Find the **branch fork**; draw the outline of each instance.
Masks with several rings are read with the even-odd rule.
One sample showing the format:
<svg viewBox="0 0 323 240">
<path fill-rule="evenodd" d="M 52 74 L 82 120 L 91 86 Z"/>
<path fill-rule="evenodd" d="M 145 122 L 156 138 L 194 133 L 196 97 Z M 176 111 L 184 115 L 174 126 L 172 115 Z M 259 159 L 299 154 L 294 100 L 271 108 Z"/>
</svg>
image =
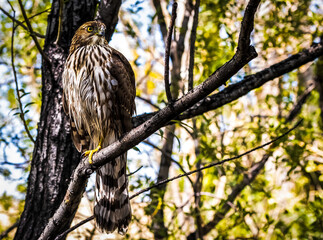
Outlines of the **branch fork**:
<svg viewBox="0 0 323 240">
<path fill-rule="evenodd" d="M 167 124 L 177 116 L 191 107 L 198 102 L 206 97 L 216 89 L 225 83 L 231 77 L 239 71 L 244 65 L 257 56 L 255 49 L 249 46 L 250 40 L 250 35 L 253 28 L 253 18 L 260 0 L 250 0 L 246 10 L 239 39 L 238 49 L 233 58 L 221 67 L 213 74 L 201 84 L 194 88 L 179 99 L 159 111 L 153 116 L 137 127 L 133 129 L 117 141 L 93 155 L 93 166 L 89 165 L 88 158 L 83 158 L 81 162 L 75 170 L 71 181 L 68 188 L 67 197 L 67 205 L 64 200 L 52 218 L 50 220 L 39 239 L 42 240 L 48 239 L 52 236 L 54 232 L 58 233 L 62 231 L 59 222 L 68 221 L 70 214 L 76 212 L 89 177 L 87 173 L 91 173 L 87 169 L 97 168 L 107 163 L 136 145 L 148 137 L 156 131 Z"/>
</svg>

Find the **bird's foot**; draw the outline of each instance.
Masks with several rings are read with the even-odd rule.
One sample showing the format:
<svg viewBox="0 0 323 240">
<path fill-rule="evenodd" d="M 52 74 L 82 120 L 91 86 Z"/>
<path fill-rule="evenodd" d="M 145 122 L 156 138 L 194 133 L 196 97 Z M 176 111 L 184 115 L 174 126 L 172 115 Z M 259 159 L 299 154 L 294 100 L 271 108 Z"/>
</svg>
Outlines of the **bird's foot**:
<svg viewBox="0 0 323 240">
<path fill-rule="evenodd" d="M 100 144 L 97 146 L 98 147 L 92 150 L 89 150 L 84 152 L 84 156 L 89 156 L 89 163 L 91 164 L 93 163 L 92 158 L 93 154 L 101 149 L 101 145 Z"/>
</svg>

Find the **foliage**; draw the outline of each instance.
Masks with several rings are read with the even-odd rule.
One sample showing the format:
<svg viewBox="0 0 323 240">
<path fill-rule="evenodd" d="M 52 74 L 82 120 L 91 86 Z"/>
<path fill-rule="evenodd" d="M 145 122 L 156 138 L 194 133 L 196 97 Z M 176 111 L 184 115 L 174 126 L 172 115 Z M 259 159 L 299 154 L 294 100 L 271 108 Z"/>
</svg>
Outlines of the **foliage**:
<svg viewBox="0 0 323 240">
<path fill-rule="evenodd" d="M 320 239 L 323 235 L 322 189 L 323 185 L 322 168 L 322 133 L 318 93 L 313 91 L 297 117 L 304 119 L 302 125 L 282 141 L 237 160 L 203 171 L 199 204 L 195 202 L 194 191 L 197 175 L 171 182 L 162 195 L 142 194 L 132 202 L 134 217 L 126 239 L 151 239 L 154 231 L 152 224 L 158 210 L 162 209 L 164 214 L 162 221 L 167 229 L 168 239 L 183 238 L 200 227 L 196 223 L 199 216 L 204 225 L 214 220 L 216 214 L 221 213 L 228 197 L 265 153 L 271 156 L 254 181 L 244 188 L 239 196 L 230 203 L 231 208 L 208 234 L 208 238 L 227 239 L 247 238 L 262 239 Z M 170 176 L 193 170 L 198 166 L 232 157 L 272 139 L 285 131 L 294 122 L 286 122 L 287 117 L 300 97 L 309 86 L 314 75 L 313 63 L 306 65 L 275 80 L 239 99 L 218 109 L 181 123 L 177 121 Z M 323 9 L 314 1 L 262 1 L 255 19 L 255 30 L 252 41 L 260 56 L 227 82 L 230 84 L 241 81 L 245 75 L 255 73 L 309 46 L 322 35 Z M 155 10 L 151 2 L 127 0 L 122 6 L 118 28 L 110 44 L 124 51 L 134 68 L 137 82 L 137 115 L 164 107 L 166 98 L 163 83 L 163 66 L 164 48 Z M 2 76 L 0 92 L 1 105 L 6 107 L 0 111 L 0 148 L 4 153 L 0 161 L 0 174 L 9 181 L 14 181 L 19 168 L 23 183 L 17 186 L 19 192 L 25 193 L 25 179 L 34 144 L 28 137 L 19 117 L 19 113 L 16 88 L 12 73 L 11 58 L 12 20 L 1 13 L 1 25 L 0 69 Z M 236 49 L 241 20 L 246 6 L 245 1 L 208 1 L 201 1 L 195 48 L 194 87 L 202 82 L 232 57 Z M 41 73 L 40 56 L 28 32 L 18 26 L 14 33 L 14 57 L 22 103 L 26 112 L 26 123 L 34 138 L 40 109 Z M 160 150 L 166 140 L 163 129 L 147 140 L 151 145 L 142 143 L 129 153 L 129 171 L 141 170 L 130 176 L 129 190 L 133 193 L 153 184 L 157 178 L 161 154 Z M 29 17 L 41 12 L 31 20 L 34 31 L 45 35 L 46 17 L 50 8 L 50 1 L 27 1 L 24 7 Z M 23 209 L 13 204 L 15 196 L 4 192 L 0 198 L 1 207 L 5 209 L 14 208 L 19 210 L 9 222 L 14 223 Z M 188 52 L 183 58 L 186 65 L 181 69 L 182 82 L 181 94 L 186 93 Z M 16 12 L 16 19 L 23 22 L 17 2 L 12 4 Z M 147 209 L 153 197 L 157 199 L 158 209 Z M 17 162 L 11 154 L 7 152 L 17 152 Z M 13 16 L 13 12 L 7 3 L 6 10 Z M 84 234 L 92 235 L 95 227 Z M 167 2 L 169 14 L 171 4 Z M 1 222 L 0 231 L 5 229 Z M 89 189 L 90 201 L 93 196 Z M 185 48 L 190 42 L 186 41 Z"/>
</svg>

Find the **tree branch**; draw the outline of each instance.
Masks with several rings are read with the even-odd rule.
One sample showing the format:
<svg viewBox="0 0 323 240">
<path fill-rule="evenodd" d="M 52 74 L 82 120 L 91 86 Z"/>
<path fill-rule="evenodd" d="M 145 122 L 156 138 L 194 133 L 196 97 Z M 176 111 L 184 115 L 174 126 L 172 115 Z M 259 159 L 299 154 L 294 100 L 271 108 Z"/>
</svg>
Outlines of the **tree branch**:
<svg viewBox="0 0 323 240">
<path fill-rule="evenodd" d="M 231 158 L 225 159 L 221 161 L 212 163 L 207 165 L 203 167 L 198 168 L 192 171 L 186 172 L 182 174 L 160 181 L 151 186 L 141 190 L 134 194 L 129 197 L 130 200 L 138 196 L 143 193 L 151 190 L 167 183 L 183 177 L 188 177 L 193 174 L 212 167 L 224 164 L 224 163 L 238 159 L 255 151 L 263 148 L 276 142 L 286 136 L 292 131 L 298 127 L 299 127 L 303 120 L 300 120 L 291 128 L 281 135 L 277 137 L 266 143 Z M 265 154 L 261 161 L 254 164 L 251 168 L 248 174 L 245 174 L 243 179 L 241 183 L 236 186 L 228 198 L 227 204 L 229 202 L 229 198 L 233 201 L 237 195 L 241 192 L 244 187 L 254 180 L 256 176 L 263 167 L 265 163 L 268 159 L 270 155 Z M 60 240 L 64 236 L 82 225 L 94 219 L 94 216 L 91 216 L 77 224 L 63 233 L 58 236 L 55 240 Z M 203 234 L 205 230 L 210 227 L 203 228 Z M 195 236 L 195 232 L 189 235 Z M 228 204 L 228 207 L 231 208 L 232 207 Z M 222 216 L 220 220 L 223 218 Z"/>
<path fill-rule="evenodd" d="M 270 156 L 269 154 L 265 154 L 259 162 L 253 164 L 253 165 L 247 174 L 244 174 L 243 180 L 233 188 L 231 193 L 228 197 L 220 206 L 220 210 L 215 214 L 213 218 L 209 223 L 202 227 L 202 234 L 205 235 L 211 231 L 224 217 L 226 213 L 230 210 L 235 199 L 241 192 L 244 188 L 252 182 L 263 168 Z M 192 232 L 194 233 L 189 234 L 187 238 L 187 240 L 195 240 L 196 238 L 196 232 Z M 300 123 L 300 122 L 295 126 L 296 128 Z"/>
<path fill-rule="evenodd" d="M 182 165 L 177 161 L 172 158 L 172 155 L 165 151 L 149 141 L 146 140 L 142 142 L 150 146 L 159 151 L 166 156 L 174 163 L 178 166 L 183 173 L 187 173 L 186 172 Z M 193 182 L 190 178 L 189 176 L 188 179 L 192 186 L 193 186 Z"/>
<path fill-rule="evenodd" d="M 189 64 L 188 83 L 188 90 L 191 91 L 189 90 L 193 89 L 193 82 L 194 64 L 195 47 L 196 35 L 196 31 L 198 24 L 198 18 L 199 12 L 200 0 L 196 0 L 194 8 L 194 14 L 193 23 L 191 31 L 190 42 L 190 49 Z"/>
<path fill-rule="evenodd" d="M 160 27 L 160 31 L 161 31 L 164 42 L 166 43 L 167 33 L 167 28 L 165 18 L 163 14 L 161 3 L 161 1 L 159 0 L 153 0 L 153 3 L 156 10 L 157 17 L 157 21 Z"/>
<path fill-rule="evenodd" d="M 302 122 L 304 120 L 301 120 L 298 122 L 291 128 L 287 131 L 286 132 L 270 141 L 266 142 L 266 143 L 256 147 L 243 153 L 238 155 L 231 158 L 225 159 L 221 161 L 209 164 L 203 167 L 176 176 L 159 182 L 147 188 L 143 189 L 136 193 L 130 196 L 130 200 L 136 197 L 144 192 L 146 192 L 161 185 L 165 184 L 172 181 L 198 172 L 218 165 L 221 165 L 227 162 L 238 159 L 255 151 L 263 148 L 281 139 L 286 136 L 292 131 L 298 127 Z"/>
<path fill-rule="evenodd" d="M 19 111 L 19 116 L 23 123 L 24 127 L 24 128 L 29 139 L 35 144 L 35 141 L 29 130 L 25 117 L 25 114 L 21 100 L 20 90 L 19 87 L 18 83 L 17 74 L 14 62 L 15 59 L 14 54 L 14 35 L 15 29 L 16 29 L 14 20 L 12 22 L 12 27 L 11 46 L 11 62 L 14 78 L 18 104 L 20 112 Z M 15 13 L 14 9 L 12 9 L 14 11 L 14 15 Z M 15 17 L 13 17 L 14 18 L 15 20 Z"/>
<path fill-rule="evenodd" d="M 22 3 L 21 0 L 18 0 L 18 1 L 22 14 L 27 25 L 28 31 L 32 34 L 30 34 L 35 43 L 36 46 L 41 55 L 42 55 L 43 59 L 47 61 L 48 62 L 50 62 L 49 58 L 47 56 L 43 51 L 39 43 L 37 37 L 36 39 L 35 33 L 32 28 L 31 24 L 28 18 Z"/>
<path fill-rule="evenodd" d="M 319 57 L 323 55 L 323 46 L 320 42 L 320 44 L 313 44 L 311 47 L 289 57 L 284 60 L 265 69 L 255 74 L 247 76 L 241 81 L 237 83 L 230 85 L 220 92 L 207 97 L 196 104 L 184 112 L 175 119 L 178 120 L 182 120 L 189 119 L 196 116 L 200 115 L 209 111 L 214 110 L 241 97 L 245 95 L 249 92 L 264 85 L 265 83 L 274 79 L 293 70 L 298 68 L 303 65 L 314 60 Z M 146 113 L 139 116 L 134 117 L 132 120 L 134 126 L 138 126 L 152 117 L 159 112 L 153 112 L 151 113 Z"/>
<path fill-rule="evenodd" d="M 244 174 L 243 180 L 239 183 L 232 189 L 231 193 L 226 200 L 221 203 L 217 211 L 214 215 L 212 220 L 207 223 L 202 229 L 203 236 L 205 235 L 213 229 L 225 216 L 230 209 L 232 204 L 236 198 L 242 191 L 246 186 L 253 182 L 256 177 L 259 173 L 264 167 L 272 152 L 275 146 L 273 144 L 266 154 L 264 154 L 260 162 L 254 163 L 247 174 Z M 296 103 L 294 108 L 290 112 L 289 116 L 285 122 L 291 122 L 297 115 L 300 111 L 301 107 L 313 89 L 313 85 L 307 89 L 300 99 L 302 99 Z M 196 231 L 188 235 L 187 240 L 196 240 Z M 296 127 L 301 124 L 302 120 L 301 120 L 294 126 Z M 294 110 L 297 109 L 297 111 Z"/>
<path fill-rule="evenodd" d="M 293 108 L 290 112 L 285 121 L 288 122 L 292 121 L 295 117 L 296 116 L 297 116 L 301 109 L 304 104 L 309 96 L 311 95 L 311 93 L 315 88 L 315 84 L 311 84 L 306 90 L 299 98 L 297 102 L 293 107 Z"/>
<path fill-rule="evenodd" d="M 172 9 L 172 13 L 170 25 L 168 29 L 166 41 L 165 54 L 165 62 L 164 81 L 166 94 L 168 102 L 169 103 L 171 103 L 173 101 L 170 89 L 169 74 L 169 65 L 170 49 L 172 40 L 172 36 L 175 20 L 176 18 L 177 2 L 174 2 L 173 5 Z"/>
<path fill-rule="evenodd" d="M 237 52 L 242 54 L 238 54 L 238 58 L 243 58 L 245 54 L 248 54 L 248 49 L 250 46 L 250 37 L 252 30 L 253 32 L 254 24 L 254 17 L 257 9 L 260 2 L 260 0 L 250 0 L 247 5 L 243 19 L 241 25 L 241 32 L 239 36 L 237 51 Z"/>
<path fill-rule="evenodd" d="M 7 230 L 3 231 L 0 235 L 0 240 L 8 236 L 9 233 L 16 228 L 19 224 L 19 220 L 18 219 L 15 223 L 10 226 Z"/>
<path fill-rule="evenodd" d="M 92 220 L 95 218 L 93 214 L 92 216 L 85 219 L 77 224 L 76 224 L 72 227 L 68 229 L 62 233 L 58 235 L 55 239 L 56 240 L 60 240 L 64 238 L 67 234 L 73 231 L 79 227 Z"/>
<path fill-rule="evenodd" d="M 160 107 L 157 105 L 153 103 L 152 102 L 150 99 L 147 99 L 143 97 L 137 95 L 136 98 L 139 99 L 155 108 L 158 110 L 160 110 Z"/>
<path fill-rule="evenodd" d="M 144 123 L 127 133 L 119 140 L 97 153 L 93 155 L 93 165 L 89 164 L 88 158 L 83 158 L 79 165 L 75 170 L 64 200 L 54 215 L 50 220 L 39 239 L 47 239 L 60 229 L 60 225 L 70 217 L 77 209 L 89 177 L 96 169 L 135 146 L 178 115 L 198 102 L 227 81 L 231 77 L 239 71 L 244 65 L 257 56 L 257 54 L 254 48 L 250 46 L 248 49 L 237 51 L 231 60 L 225 64 L 201 84 L 176 101 L 168 105 Z M 254 18 L 247 15 L 249 14 L 253 14 L 255 10 L 253 11 L 246 11 L 244 18 L 252 19 Z M 259 3 L 259 1 L 250 0 L 248 6 L 251 4 L 253 8 L 257 8 L 254 2 Z M 246 36 L 246 33 L 241 32 L 242 36 Z"/>
<path fill-rule="evenodd" d="M 27 27 L 27 26 L 24 25 L 23 22 L 22 22 L 18 20 L 14 17 L 13 17 L 6 11 L 1 7 L 0 6 L 0 10 L 8 17 L 18 25 L 22 27 L 24 29 L 30 33 L 30 35 L 34 34 L 37 37 L 41 38 L 45 38 L 45 36 L 39 33 L 35 32 L 32 33 L 30 32 L 29 31 Z M 47 9 L 46 11 L 48 11 Z"/>
</svg>

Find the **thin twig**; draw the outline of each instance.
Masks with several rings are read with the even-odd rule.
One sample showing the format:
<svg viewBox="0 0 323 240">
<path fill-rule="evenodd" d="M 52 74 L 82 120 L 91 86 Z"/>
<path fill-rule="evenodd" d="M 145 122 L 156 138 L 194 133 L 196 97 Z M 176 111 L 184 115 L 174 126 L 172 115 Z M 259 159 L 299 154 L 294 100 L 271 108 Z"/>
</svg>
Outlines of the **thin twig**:
<svg viewBox="0 0 323 240">
<path fill-rule="evenodd" d="M 23 22 L 20 21 L 13 17 L 6 11 L 1 7 L 0 6 L 0 10 L 8 17 L 17 24 L 27 31 L 28 31 L 27 25 L 26 27 L 23 23 Z M 33 34 L 37 37 L 41 38 L 45 38 L 45 36 L 39 33 L 35 32 L 29 34 L 33 35 L 31 34 Z"/>
<path fill-rule="evenodd" d="M 6 237 L 7 237 L 8 234 L 17 227 L 18 227 L 19 223 L 19 221 L 18 219 L 15 223 L 10 226 L 7 230 L 3 231 L 0 235 L 0 240 Z"/>
<path fill-rule="evenodd" d="M 144 192 L 146 192 L 161 185 L 165 184 L 169 182 L 192 174 L 215 166 L 220 165 L 229 161 L 231 161 L 242 157 L 248 154 L 271 144 L 279 140 L 285 136 L 287 135 L 301 124 L 303 120 L 298 121 L 293 127 L 281 135 L 266 143 L 262 145 L 256 147 L 241 154 L 231 158 L 225 159 L 221 161 L 209 164 L 205 166 L 186 173 L 178 175 L 174 177 L 166 179 L 155 184 L 147 188 L 143 189 L 136 193 L 132 195 L 129 199 L 132 199 L 136 197 Z"/>
<path fill-rule="evenodd" d="M 71 232 L 82 225 L 94 219 L 94 215 L 90 217 L 89 217 L 86 219 L 82 221 L 70 228 L 59 235 L 55 238 L 55 240 L 59 240 L 61 239 L 69 233 Z"/>
<path fill-rule="evenodd" d="M 23 16 L 26 23 L 31 36 L 33 39 L 38 50 L 42 56 L 45 61 L 50 62 L 49 58 L 47 56 L 43 51 L 39 43 L 37 38 L 36 38 L 30 22 L 28 18 L 25 10 L 21 1 L 22 0 L 18 0 L 19 5 Z"/>
<path fill-rule="evenodd" d="M 37 16 L 42 14 L 51 10 L 51 7 L 50 7 L 46 9 L 33 15 L 27 18 L 30 19 L 31 19 Z M 23 23 L 26 21 L 21 22 Z"/>
<path fill-rule="evenodd" d="M 256 147 L 241 154 L 231 158 L 225 159 L 221 161 L 209 164 L 205 166 L 183 174 L 178 175 L 174 177 L 166 179 L 155 184 L 151 186 L 141 190 L 138 192 L 130 196 L 129 199 L 133 199 L 141 194 L 159 186 L 180 178 L 191 175 L 191 174 L 213 167 L 219 165 L 221 165 L 227 162 L 238 159 L 253 152 L 257 150 L 265 147 L 281 139 L 287 135 L 292 131 L 295 129 L 302 123 L 303 119 L 302 119 L 296 123 L 293 127 L 281 135 L 266 143 L 262 145 Z M 94 219 L 94 215 L 84 220 L 67 230 L 55 238 L 55 240 L 59 240 L 67 234 L 82 225 Z"/>
<path fill-rule="evenodd" d="M 177 161 L 172 158 L 171 154 L 168 153 L 154 144 L 147 140 L 146 140 L 142 142 L 148 145 L 149 145 L 155 149 L 159 151 L 169 158 L 170 158 L 170 160 L 174 163 L 180 168 L 183 173 L 187 173 L 181 164 Z M 192 186 L 193 188 L 193 182 L 189 176 L 187 176 L 188 179 Z"/>
<path fill-rule="evenodd" d="M 135 97 L 143 101 L 157 109 L 160 110 L 160 107 L 153 103 L 148 99 L 144 98 L 140 96 L 137 96 Z"/>
<path fill-rule="evenodd" d="M 290 112 L 285 121 L 288 122 L 292 121 L 298 114 L 300 111 L 303 105 L 306 101 L 307 99 L 311 94 L 311 93 L 315 88 L 315 84 L 313 84 L 309 86 L 305 91 L 299 98 L 297 102 L 293 107 L 293 108 Z"/>
<path fill-rule="evenodd" d="M 177 3 L 178 2 L 174 2 L 173 4 L 171 21 L 169 26 L 166 40 L 165 57 L 165 70 L 164 75 L 165 89 L 168 102 L 169 103 L 173 102 L 170 89 L 169 74 L 169 66 L 170 50 L 172 39 L 172 35 L 176 17 Z"/>
<path fill-rule="evenodd" d="M 16 22 L 12 21 L 12 29 L 11 48 L 11 61 L 14 77 L 15 84 L 16 88 L 17 98 L 18 103 L 20 112 L 19 115 L 22 121 L 26 132 L 30 140 L 35 144 L 35 141 L 32 136 L 28 128 L 28 126 L 25 119 L 25 115 L 21 99 L 18 82 L 17 75 L 14 63 L 14 33 L 16 28 L 15 23 Z M 15 19 L 15 12 L 13 8 L 14 16 Z"/>
<path fill-rule="evenodd" d="M 199 12 L 200 0 L 196 0 L 194 8 L 194 14 L 193 23 L 191 31 L 190 42 L 190 54 L 189 65 L 188 84 L 188 89 L 189 91 L 193 89 L 193 82 L 194 64 L 195 47 L 196 35 L 196 31 L 198 24 L 198 18 Z"/>
<path fill-rule="evenodd" d="M 141 166 L 133 172 L 130 173 L 126 175 L 128 177 L 136 173 L 142 169 L 144 167 L 142 166 Z"/>
</svg>

